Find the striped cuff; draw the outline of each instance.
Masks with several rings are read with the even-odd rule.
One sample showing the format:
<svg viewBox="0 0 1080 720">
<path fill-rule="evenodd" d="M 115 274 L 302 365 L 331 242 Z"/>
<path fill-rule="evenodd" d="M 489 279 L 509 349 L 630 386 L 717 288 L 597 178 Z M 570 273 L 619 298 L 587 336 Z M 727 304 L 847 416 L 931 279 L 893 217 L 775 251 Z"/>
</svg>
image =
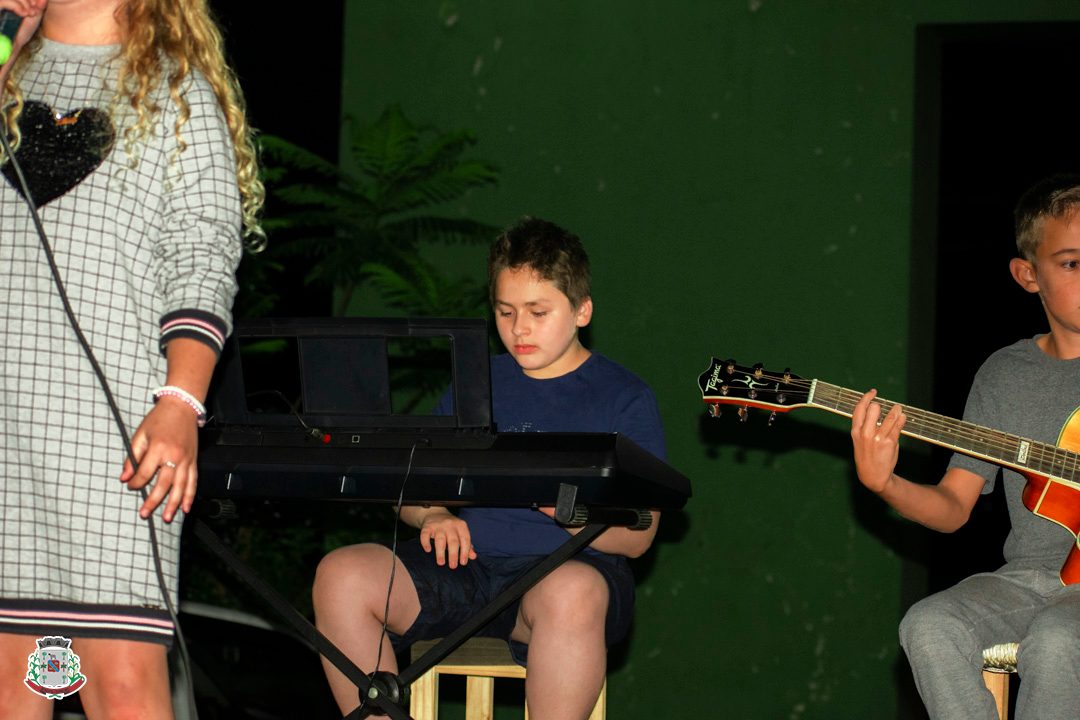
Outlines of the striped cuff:
<svg viewBox="0 0 1080 720">
<path fill-rule="evenodd" d="M 188 338 L 200 341 L 214 349 L 215 353 L 220 355 L 225 342 L 227 326 L 224 320 L 211 313 L 199 310 L 189 309 L 181 309 L 164 315 L 161 319 L 161 334 L 159 344 L 161 352 L 164 356 L 168 342 L 176 338 Z"/>
<path fill-rule="evenodd" d="M 60 635 L 70 638 L 94 638 L 132 640 L 170 645 L 173 641 L 174 627 L 167 610 L 113 605 L 93 605 L 51 600 L 0 599 L 0 632 L 43 636 Z"/>
</svg>

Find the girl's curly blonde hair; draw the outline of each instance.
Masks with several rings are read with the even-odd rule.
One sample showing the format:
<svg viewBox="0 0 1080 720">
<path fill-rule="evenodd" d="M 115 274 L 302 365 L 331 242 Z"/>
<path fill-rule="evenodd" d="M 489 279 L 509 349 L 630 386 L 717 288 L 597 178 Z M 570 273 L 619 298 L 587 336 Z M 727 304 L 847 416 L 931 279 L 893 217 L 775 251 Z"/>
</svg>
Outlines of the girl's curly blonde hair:
<svg viewBox="0 0 1080 720">
<path fill-rule="evenodd" d="M 244 101 L 236 77 L 225 61 L 222 36 L 204 0 L 126 0 L 117 11 L 117 19 L 124 37 L 120 53 L 120 68 L 114 104 L 129 106 L 135 115 L 134 123 L 123 129 L 124 146 L 130 158 L 137 158 L 137 145 L 149 133 L 161 110 L 151 95 L 164 76 L 167 80 L 171 99 L 179 111 L 174 129 L 181 152 L 186 147 L 181 130 L 190 117 L 189 107 L 182 93 L 183 82 L 194 68 L 202 73 L 212 87 L 226 120 L 235 151 L 237 181 L 240 192 L 244 232 L 247 248 L 255 253 L 265 247 L 265 234 L 258 222 L 266 193 L 258 174 L 258 159 L 252 131 L 247 122 Z M 32 41 L 20 54 L 6 80 L 4 94 L 15 101 L 5 108 L 3 120 L 18 143 L 17 119 L 24 101 L 15 79 L 40 43 Z"/>
</svg>

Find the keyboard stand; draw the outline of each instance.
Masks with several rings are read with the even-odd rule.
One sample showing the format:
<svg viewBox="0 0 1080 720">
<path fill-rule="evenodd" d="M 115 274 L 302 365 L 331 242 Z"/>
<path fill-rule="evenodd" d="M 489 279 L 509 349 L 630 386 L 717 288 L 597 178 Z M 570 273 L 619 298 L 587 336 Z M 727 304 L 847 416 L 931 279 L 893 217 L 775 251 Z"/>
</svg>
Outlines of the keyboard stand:
<svg viewBox="0 0 1080 720">
<path fill-rule="evenodd" d="M 409 685 L 450 654 L 544 577 L 576 554 L 608 528 L 608 524 L 594 523 L 586 525 L 576 534 L 571 536 L 549 556 L 539 561 L 467 622 L 448 635 L 395 677 L 389 673 L 379 673 L 373 681 L 302 615 L 275 589 L 264 581 L 219 538 L 201 519 L 194 518 L 194 531 L 197 538 L 257 594 L 279 613 L 284 620 L 351 681 L 357 686 L 361 705 L 345 716 L 345 720 L 361 720 L 377 708 L 395 720 L 412 720 L 405 709 L 409 701 Z"/>
</svg>

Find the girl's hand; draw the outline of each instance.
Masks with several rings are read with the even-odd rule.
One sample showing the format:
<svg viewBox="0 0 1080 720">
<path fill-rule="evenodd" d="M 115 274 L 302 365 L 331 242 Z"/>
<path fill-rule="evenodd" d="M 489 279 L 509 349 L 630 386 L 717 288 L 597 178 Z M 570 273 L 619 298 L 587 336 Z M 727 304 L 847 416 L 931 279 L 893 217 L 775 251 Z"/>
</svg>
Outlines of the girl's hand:
<svg viewBox="0 0 1080 720">
<path fill-rule="evenodd" d="M 13 43 L 13 48 L 8 60 L 4 67 L 8 66 L 15 57 L 18 52 L 35 33 L 41 21 L 47 4 L 47 0 L 0 0 L 0 10 L 9 10 L 22 17 L 23 19 Z"/>
<path fill-rule="evenodd" d="M 477 555 L 471 544 L 471 537 L 467 523 L 449 512 L 450 511 L 429 513 L 424 519 L 420 527 L 420 542 L 425 552 L 431 552 L 434 548 L 436 563 L 441 566 L 449 563 L 450 569 L 455 569 L 460 565 L 466 565 L 468 561 L 476 559 Z"/>
<path fill-rule="evenodd" d="M 180 399 L 163 395 L 142 422 L 132 438 L 132 450 L 138 465 L 138 471 L 133 467 L 129 458 L 125 460 L 120 480 L 136 491 L 154 481 L 153 487 L 139 511 L 140 518 L 148 518 L 162 502 L 167 500 L 162 515 L 166 522 L 172 522 L 178 508 L 187 513 L 191 510 L 197 486 L 197 427 L 196 418 L 191 408 Z"/>
</svg>

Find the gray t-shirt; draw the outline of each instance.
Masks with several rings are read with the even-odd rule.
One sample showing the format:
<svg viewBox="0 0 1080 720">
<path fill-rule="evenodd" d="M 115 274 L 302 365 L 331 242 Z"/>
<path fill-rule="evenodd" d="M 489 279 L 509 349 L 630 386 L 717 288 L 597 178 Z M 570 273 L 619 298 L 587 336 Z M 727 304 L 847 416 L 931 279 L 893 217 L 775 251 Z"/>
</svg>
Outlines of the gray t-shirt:
<svg viewBox="0 0 1080 720">
<path fill-rule="evenodd" d="M 966 421 L 1040 442 L 1057 445 L 1063 428 L 1080 406 L 1080 359 L 1060 360 L 1044 354 L 1033 338 L 1019 341 L 992 354 L 978 371 L 971 388 L 964 413 Z M 1075 541 L 1070 532 L 1052 521 L 1035 515 L 1023 505 L 1021 495 L 1027 481 L 1020 473 L 957 452 L 951 460 L 949 467 L 958 467 L 976 473 L 986 480 L 983 494 L 993 491 L 998 476 L 1003 478 L 1011 529 L 1003 549 L 1006 562 L 1046 567 L 1058 572 Z"/>
</svg>

